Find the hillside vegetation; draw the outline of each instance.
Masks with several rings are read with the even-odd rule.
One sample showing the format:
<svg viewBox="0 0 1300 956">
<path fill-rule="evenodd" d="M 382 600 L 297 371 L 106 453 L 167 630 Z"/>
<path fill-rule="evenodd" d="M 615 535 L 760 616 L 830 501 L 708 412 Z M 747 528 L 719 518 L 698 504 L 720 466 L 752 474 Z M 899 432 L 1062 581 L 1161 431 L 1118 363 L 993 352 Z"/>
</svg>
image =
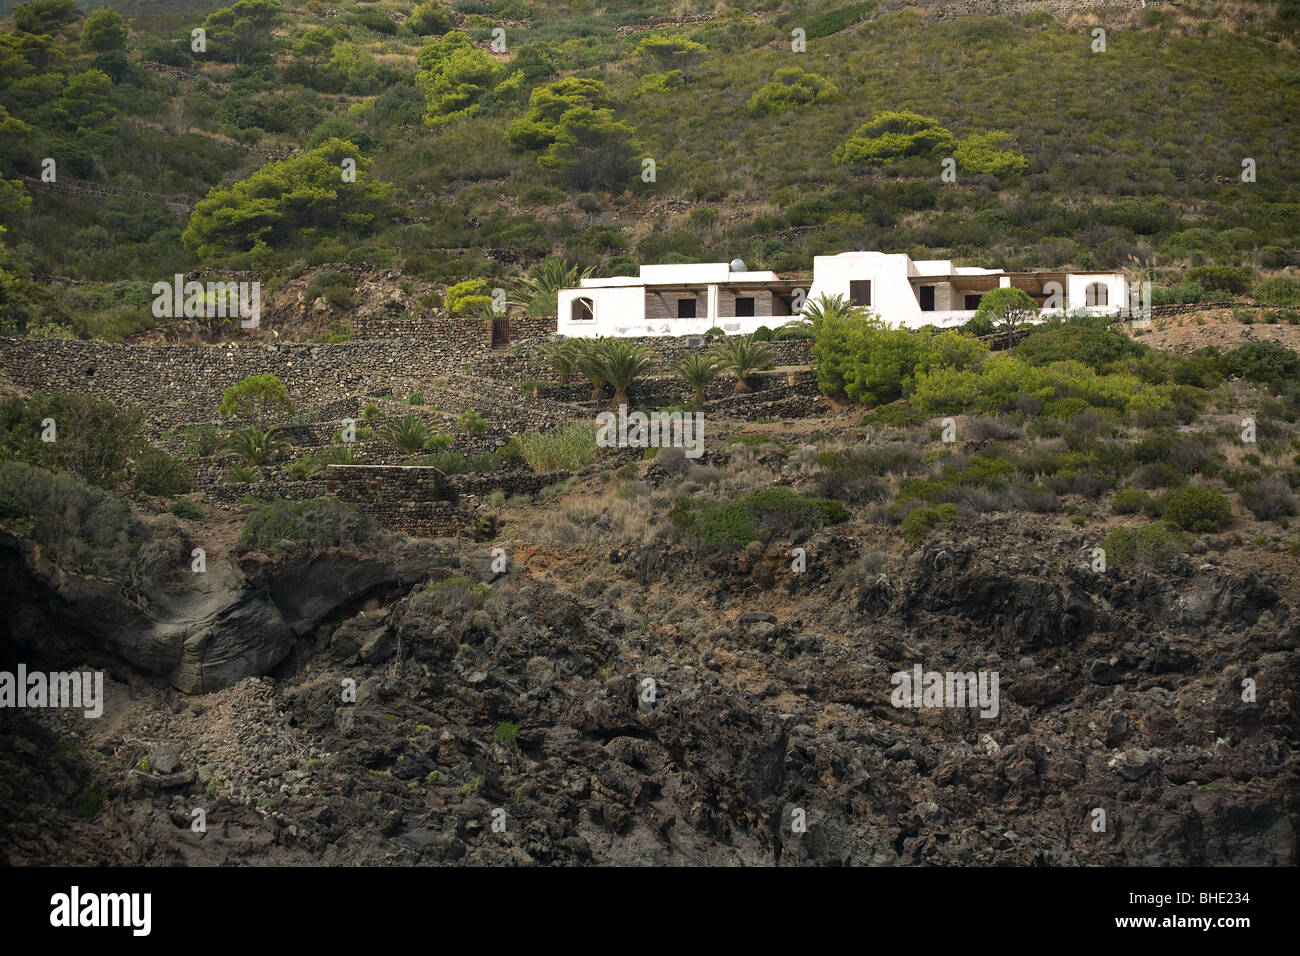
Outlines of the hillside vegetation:
<svg viewBox="0 0 1300 956">
<path fill-rule="evenodd" d="M 1110 6 L 1060 19 L 1043 8 L 1015 17 L 930 18 L 947 4 L 907 8 L 896 2 L 722 5 L 473 0 L 341 4 L 247 0 L 213 11 L 175 12 L 168 3 L 121 18 L 103 7 L 86 16 L 66 0 L 37 0 L 18 8 L 0 36 L 0 220 L 7 228 L 0 281 L 0 331 L 119 338 L 158 323 L 148 308 L 152 283 L 194 269 L 253 268 L 271 286 L 321 263 L 363 263 L 447 286 L 470 278 L 512 283 L 550 253 L 606 276 L 647 263 L 742 257 L 753 269 L 808 270 L 815 254 L 866 248 L 1012 268 L 1133 269 L 1175 289 L 1169 299 L 1198 297 L 1184 270 L 1203 265 L 1246 267 L 1250 282 L 1296 266 L 1297 154 L 1292 117 L 1300 113 L 1295 4 L 1187 3 L 1175 8 Z M 1293 306 L 1298 290 L 1287 282 L 1266 287 L 1265 304 Z M 77 180 L 114 188 L 115 195 L 87 196 Z M 941 161 L 956 159 L 957 182 L 941 182 Z M 190 32 L 206 29 L 206 51 L 192 52 Z M 796 28 L 806 35 L 806 53 L 790 49 Z M 337 173 L 344 160 L 355 161 L 354 182 Z M 1254 160 L 1255 182 L 1241 181 L 1245 159 Z M 53 159 L 57 182 L 40 180 Z"/>
</svg>

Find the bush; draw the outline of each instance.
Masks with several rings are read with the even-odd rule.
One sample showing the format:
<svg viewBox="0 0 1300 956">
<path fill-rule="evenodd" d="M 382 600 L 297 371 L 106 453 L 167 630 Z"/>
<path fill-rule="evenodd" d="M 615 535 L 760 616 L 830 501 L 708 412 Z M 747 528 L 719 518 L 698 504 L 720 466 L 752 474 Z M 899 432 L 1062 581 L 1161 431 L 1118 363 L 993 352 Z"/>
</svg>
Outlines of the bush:
<svg viewBox="0 0 1300 956">
<path fill-rule="evenodd" d="M 1124 527 L 1114 529 L 1103 541 L 1103 548 L 1107 556 L 1108 563 L 1118 566 L 1138 565 L 1153 566 L 1168 563 L 1186 550 L 1186 537 L 1178 531 L 1161 524 L 1151 524 L 1139 529 Z"/>
<path fill-rule="evenodd" d="M 379 537 L 375 520 L 351 506 L 333 499 L 321 499 L 296 502 L 278 499 L 253 510 L 247 518 L 235 548 L 240 553 L 257 550 L 270 552 L 301 549 L 316 550 L 331 547 L 362 547 L 372 545 Z"/>
<path fill-rule="evenodd" d="M 141 445 L 142 412 L 136 407 L 120 408 L 115 402 L 78 393 L 50 394 L 35 393 L 29 399 L 13 398 L 0 402 L 0 456 L 53 470 L 69 470 L 93 484 L 109 487 L 121 479 L 130 458 Z M 55 441 L 47 442 L 42 440 L 47 418 L 53 420 Z"/>
<path fill-rule="evenodd" d="M 1199 266 L 1188 270 L 1184 278 L 1184 282 L 1197 284 L 1208 290 L 1221 290 L 1244 295 L 1249 292 L 1254 279 L 1254 271 L 1248 267 L 1214 266 Z"/>
<path fill-rule="evenodd" d="M 273 373 L 248 377 L 224 390 L 217 412 L 223 417 L 248 417 L 260 422 L 268 412 L 277 411 L 288 413 L 292 412 L 293 407 L 284 384 Z"/>
<path fill-rule="evenodd" d="M 906 515 L 901 524 L 901 532 L 905 540 L 914 545 L 921 544 L 939 523 L 957 520 L 957 506 L 951 502 L 930 506 L 922 506 L 914 508 Z"/>
<path fill-rule="evenodd" d="M 189 499 L 182 498 L 178 500 L 172 505 L 170 510 L 172 514 L 180 518 L 190 520 L 195 520 L 200 519 L 206 516 L 206 511 L 201 505 Z"/>
<path fill-rule="evenodd" d="M 411 415 L 407 415 L 400 419 L 395 419 L 379 430 L 379 436 L 399 450 L 408 454 L 420 451 L 427 447 L 433 436 L 434 430 L 428 423 Z"/>
<path fill-rule="evenodd" d="M 595 433 L 589 424 L 580 422 L 543 432 L 531 431 L 518 437 L 518 449 L 521 456 L 534 471 L 540 473 L 562 470 L 574 470 L 591 461 L 597 453 Z"/>
<path fill-rule="evenodd" d="M 486 419 L 473 410 L 468 410 L 459 417 L 456 427 L 463 433 L 472 437 L 481 437 L 487 434 L 490 424 Z"/>
<path fill-rule="evenodd" d="M 135 458 L 133 483 L 138 490 L 146 494 L 164 496 L 173 496 L 189 492 L 193 486 L 193 475 L 182 463 L 165 452 L 151 445 L 145 445 Z"/>
<path fill-rule="evenodd" d="M 355 280 L 348 274 L 338 270 L 325 270 L 313 277 L 307 285 L 304 294 L 305 300 L 310 303 L 322 298 L 336 307 L 346 309 L 351 308 L 354 304 Z"/>
<path fill-rule="evenodd" d="M 739 550 L 760 537 L 790 536 L 801 530 L 837 523 L 847 519 L 848 511 L 837 501 L 800 495 L 784 487 L 770 487 L 752 493 L 733 502 L 704 504 L 688 497 L 680 498 L 669 513 L 669 519 L 679 531 L 706 552 Z"/>
<path fill-rule="evenodd" d="M 1300 370 L 1300 356 L 1295 351 L 1270 341 L 1255 341 L 1238 348 L 1224 357 L 1223 364 L 1227 372 L 1255 382 L 1273 382 L 1286 377 L 1294 377 Z"/>
<path fill-rule="evenodd" d="M 1297 501 L 1286 480 L 1276 476 L 1263 476 L 1243 488 L 1240 493 L 1242 502 L 1260 521 L 1272 521 L 1297 514 Z"/>
<path fill-rule="evenodd" d="M 1147 512 L 1153 503 L 1151 497 L 1137 488 L 1125 488 L 1112 498 L 1111 509 L 1116 514 L 1125 515 Z"/>
<path fill-rule="evenodd" d="M 1300 279 L 1285 277 L 1273 277 L 1260 280 L 1254 287 L 1254 297 L 1260 304 L 1287 307 L 1295 307 L 1300 306 Z"/>
<path fill-rule="evenodd" d="M 17 534 L 31 538 L 46 548 L 60 567 L 122 581 L 131 593 L 137 594 L 179 564 L 190 547 L 178 530 L 149 524 L 133 511 L 127 502 L 89 484 L 79 476 L 69 472 L 55 473 L 17 461 L 0 462 L 0 522 Z"/>
<path fill-rule="evenodd" d="M 1196 532 L 1217 531 L 1231 518 L 1231 506 L 1229 500 L 1220 492 L 1205 485 L 1191 485 L 1169 493 L 1164 500 L 1163 516 L 1165 520 L 1184 530 Z"/>
</svg>

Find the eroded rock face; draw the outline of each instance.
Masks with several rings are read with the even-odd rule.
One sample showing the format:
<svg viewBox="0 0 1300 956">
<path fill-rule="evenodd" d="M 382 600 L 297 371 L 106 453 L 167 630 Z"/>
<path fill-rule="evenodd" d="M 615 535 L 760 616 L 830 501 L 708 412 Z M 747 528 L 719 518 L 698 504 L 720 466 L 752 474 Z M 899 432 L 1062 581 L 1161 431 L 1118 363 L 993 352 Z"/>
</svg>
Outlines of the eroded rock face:
<svg viewBox="0 0 1300 956">
<path fill-rule="evenodd" d="M 25 598 L 5 606 L 9 631 L 18 644 L 46 645 L 51 636 L 71 649 L 99 649 L 150 675 L 161 677 L 184 693 L 204 693 L 226 688 L 246 677 L 268 674 L 289 655 L 295 639 L 311 631 L 330 615 L 373 592 L 405 587 L 429 574 L 430 565 L 419 546 L 405 548 L 383 558 L 339 552 L 272 559 L 255 555 L 238 560 L 208 560 L 205 573 L 186 573 L 185 579 L 136 599 L 129 598 L 118 583 L 58 568 L 37 546 L 8 537 L 0 543 L 0 561 Z"/>
<path fill-rule="evenodd" d="M 1027 540 L 1003 519 L 989 518 L 944 533 L 866 575 L 834 574 L 815 562 L 793 585 L 760 587 L 758 580 L 785 581 L 789 541 L 752 549 L 736 561 L 709 564 L 671 547 L 655 562 L 640 551 L 592 557 L 596 580 L 564 582 L 515 563 L 502 575 L 485 575 L 476 551 L 429 547 L 374 564 L 328 552 L 302 559 L 249 558 L 225 586 L 187 606 L 219 634 L 243 607 L 273 608 L 293 650 L 270 677 L 247 677 L 216 692 L 137 707 L 97 750 L 118 755 L 92 841 L 73 824 L 60 841 L 88 861 L 143 863 L 709 864 L 726 865 L 1293 865 L 1296 861 L 1296 727 L 1300 725 L 1295 584 L 1244 564 L 1229 572 L 1204 564 L 1171 574 L 1089 570 L 1080 533 L 1062 529 Z M 986 719 L 973 709 L 894 707 L 890 675 L 914 666 L 998 672 L 999 713 Z M 838 547 L 842 562 L 872 544 L 829 531 L 804 543 L 812 557 Z M 190 806 L 208 807 L 208 834 L 200 839 L 184 825 Z M 427 587 L 428 578 L 490 580 L 486 590 Z M 52 779 L 76 778 L 72 769 L 50 766 Z M 151 754 L 159 765 L 145 773 L 136 763 Z M 496 811 L 504 812 L 505 831 L 491 830 Z"/>
</svg>

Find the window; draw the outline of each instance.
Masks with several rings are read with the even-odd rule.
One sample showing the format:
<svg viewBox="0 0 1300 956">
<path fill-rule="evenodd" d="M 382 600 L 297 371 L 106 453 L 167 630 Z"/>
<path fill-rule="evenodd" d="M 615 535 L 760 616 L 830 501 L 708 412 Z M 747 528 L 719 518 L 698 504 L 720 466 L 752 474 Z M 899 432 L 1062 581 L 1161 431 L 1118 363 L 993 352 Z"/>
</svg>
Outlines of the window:
<svg viewBox="0 0 1300 956">
<path fill-rule="evenodd" d="M 594 304 L 592 300 L 587 298 L 577 298 L 572 301 L 571 308 L 571 321 L 590 321 L 594 320 Z"/>
<path fill-rule="evenodd" d="M 737 297 L 735 300 L 735 316 L 740 317 L 753 317 L 755 314 L 755 299 L 752 297 Z"/>
<path fill-rule="evenodd" d="M 677 300 L 677 318 L 696 318 L 696 300 L 693 298 L 685 298 Z"/>
<path fill-rule="evenodd" d="M 1108 289 L 1106 285 L 1101 283 L 1094 283 L 1089 285 L 1085 289 L 1085 305 L 1088 307 L 1103 307 L 1108 306 Z"/>
<path fill-rule="evenodd" d="M 922 286 L 920 289 L 920 303 L 922 311 L 935 311 L 935 286 Z"/>
<path fill-rule="evenodd" d="M 968 311 L 974 311 L 978 309 L 982 295 L 978 294 L 968 294 L 964 296 L 964 308 Z"/>
<path fill-rule="evenodd" d="M 850 280 L 850 298 L 853 304 L 861 306 L 871 306 L 871 280 Z"/>
</svg>

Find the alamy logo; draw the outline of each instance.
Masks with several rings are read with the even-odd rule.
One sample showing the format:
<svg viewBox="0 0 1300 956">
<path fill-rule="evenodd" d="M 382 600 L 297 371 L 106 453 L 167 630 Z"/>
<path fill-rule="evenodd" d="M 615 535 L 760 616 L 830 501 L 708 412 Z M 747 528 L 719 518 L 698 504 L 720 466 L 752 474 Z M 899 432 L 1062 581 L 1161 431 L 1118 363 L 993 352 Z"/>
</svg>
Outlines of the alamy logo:
<svg viewBox="0 0 1300 956">
<path fill-rule="evenodd" d="M 72 928 L 81 927 L 131 927 L 135 936 L 148 936 L 151 931 L 151 893 L 81 893 L 78 886 L 73 885 L 69 893 L 56 893 L 51 898 L 50 925 L 56 927 Z"/>
<path fill-rule="evenodd" d="M 979 707 L 981 718 L 996 718 L 999 711 L 999 672 L 980 671 L 976 672 L 922 672 L 921 664 L 915 664 L 911 673 L 900 671 L 892 675 L 891 682 L 895 688 L 891 696 L 891 703 L 897 708 L 938 708 Z"/>
<path fill-rule="evenodd" d="M 598 446 L 603 448 L 616 447 L 644 448 L 677 447 L 683 448 L 687 458 L 696 458 L 703 454 L 704 417 L 702 412 L 674 413 L 652 412 L 648 415 L 638 411 L 628 412 L 626 404 L 620 404 L 617 415 L 613 412 L 602 412 L 595 417 L 599 427 L 596 438 Z"/>
<path fill-rule="evenodd" d="M 154 284 L 151 291 L 155 298 L 151 308 L 154 318 L 210 318 L 241 317 L 241 328 L 257 328 L 260 324 L 260 281 L 209 282 L 205 284 L 197 281 L 186 282 L 183 275 L 175 274 L 172 284 L 162 280 Z"/>
<path fill-rule="evenodd" d="M 16 672 L 0 671 L 0 707 L 33 708 L 53 707 L 82 709 L 86 718 L 99 718 L 103 712 L 103 672 L 28 672 L 25 664 L 18 664 Z"/>
</svg>

